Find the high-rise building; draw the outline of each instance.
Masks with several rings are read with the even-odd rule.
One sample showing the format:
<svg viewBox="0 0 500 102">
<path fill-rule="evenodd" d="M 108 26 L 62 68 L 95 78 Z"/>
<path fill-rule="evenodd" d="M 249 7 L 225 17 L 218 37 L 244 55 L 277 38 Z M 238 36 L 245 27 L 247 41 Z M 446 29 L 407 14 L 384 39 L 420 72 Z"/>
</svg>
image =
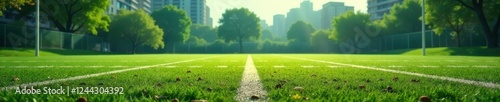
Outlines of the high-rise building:
<svg viewBox="0 0 500 102">
<path fill-rule="evenodd" d="M 278 35 L 277 36 L 282 38 L 286 38 L 285 25 L 285 15 L 279 14 L 275 15 L 273 17 L 273 26 L 272 26 L 273 28 L 272 29 L 274 34 Z"/>
<path fill-rule="evenodd" d="M 153 0 L 151 4 L 152 4 L 152 9 L 153 11 L 161 8 L 167 5 L 173 5 L 185 11 L 190 18 L 193 23 L 203 24 L 207 24 L 207 17 L 205 16 L 210 15 L 205 12 L 207 12 L 206 0 Z"/>
<path fill-rule="evenodd" d="M 354 10 L 354 7 L 352 6 L 345 6 L 343 2 L 329 2 L 325 4 L 324 4 L 322 9 L 321 12 L 321 16 L 322 28 L 325 29 L 331 28 L 333 18 L 338 16 L 350 10 Z"/>
<path fill-rule="evenodd" d="M 110 6 L 108 8 L 107 13 L 110 14 L 115 14 L 121 9 L 132 10 L 136 10 L 141 9 L 148 13 L 151 13 L 151 8 L 150 3 L 151 5 L 151 0 L 110 0 Z"/>
<path fill-rule="evenodd" d="M 205 11 L 206 23 L 206 25 L 212 27 L 213 25 L 213 20 L 210 16 L 210 7 L 206 6 L 205 9 L 206 7 Z"/>
<path fill-rule="evenodd" d="M 300 8 L 292 8 L 287 14 L 287 16 L 285 22 L 285 32 L 296 22 L 300 20 L 304 21 L 311 24 L 314 28 L 318 28 L 321 27 L 320 20 L 320 14 L 318 11 L 314 11 L 313 8 L 313 3 L 308 0 L 306 0 L 302 2 Z"/>
<path fill-rule="evenodd" d="M 400 3 L 404 0 L 367 0 L 368 5 L 367 12 L 371 15 L 370 20 L 378 20 L 383 18 L 384 14 L 388 14 L 389 13 L 391 9 L 394 4 Z"/>
</svg>

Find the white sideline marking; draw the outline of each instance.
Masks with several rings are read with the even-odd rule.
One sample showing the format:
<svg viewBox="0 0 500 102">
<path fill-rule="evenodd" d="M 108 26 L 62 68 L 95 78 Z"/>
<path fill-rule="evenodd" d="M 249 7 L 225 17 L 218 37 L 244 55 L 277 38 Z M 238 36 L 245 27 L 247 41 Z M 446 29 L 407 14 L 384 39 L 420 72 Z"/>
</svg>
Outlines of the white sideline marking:
<svg viewBox="0 0 500 102">
<path fill-rule="evenodd" d="M 473 66 L 471 67 L 482 68 L 491 68 L 495 66 Z"/>
<path fill-rule="evenodd" d="M 93 68 L 100 68 L 105 66 L 88 66 L 86 67 Z"/>
<path fill-rule="evenodd" d="M 448 66 L 446 67 L 455 68 L 460 68 L 469 67 L 467 66 Z"/>
<path fill-rule="evenodd" d="M 500 89 L 500 84 L 498 84 L 490 82 L 486 82 L 478 81 L 463 79 L 448 77 L 434 75 L 430 75 L 418 73 L 410 72 L 395 70 L 380 68 L 365 66 L 350 64 L 339 63 L 326 61 L 309 59 L 302 58 L 298 58 L 286 56 L 283 57 L 285 57 L 302 60 L 317 62 L 333 64 L 338 65 L 354 67 L 359 68 L 375 70 L 387 72 L 397 73 L 402 74 L 410 75 L 423 77 L 435 79 L 445 80 L 455 82 L 474 85 L 479 86 L 484 86 L 484 87 Z"/>
<path fill-rule="evenodd" d="M 405 66 L 389 66 L 387 67 L 396 68 L 401 68 Z"/>
<path fill-rule="evenodd" d="M 251 57 L 251 55 L 248 55 L 241 81 L 240 86 L 238 89 L 238 95 L 235 97 L 238 102 L 248 102 L 252 100 L 249 100 L 252 95 L 256 95 L 260 97 L 260 101 L 265 101 L 266 99 L 267 93 L 263 88 L 263 86 L 261 82 L 260 81 L 259 74 L 258 76 L 257 70 Z"/>
<path fill-rule="evenodd" d="M 328 66 L 326 67 L 333 68 L 338 68 L 342 66 Z"/>
<path fill-rule="evenodd" d="M 229 66 L 216 66 L 219 68 L 227 68 Z"/>
<path fill-rule="evenodd" d="M 285 68 L 285 66 L 272 66 L 275 68 Z"/>
<path fill-rule="evenodd" d="M 130 71 L 144 69 L 160 66 L 164 66 L 169 65 L 181 63 L 190 62 L 203 59 L 214 58 L 212 57 L 207 57 L 209 58 L 204 58 L 188 60 L 181 61 L 168 63 L 163 64 L 159 64 L 146 66 L 142 66 L 131 68 L 124 69 L 111 71 L 99 73 L 84 75 L 71 77 L 67 78 L 51 80 L 47 81 L 37 82 L 27 83 L 19 85 L 15 85 L 11 86 L 3 87 L 0 88 L 0 91 L 9 90 L 11 90 L 19 87 L 20 86 L 33 86 L 46 85 L 59 82 L 75 80 L 83 79 L 88 78 L 100 76 L 110 74 L 125 72 Z"/>
<path fill-rule="evenodd" d="M 312 68 L 316 66 L 312 66 L 308 65 L 310 66 L 302 66 L 300 67 L 307 68 Z"/>
</svg>

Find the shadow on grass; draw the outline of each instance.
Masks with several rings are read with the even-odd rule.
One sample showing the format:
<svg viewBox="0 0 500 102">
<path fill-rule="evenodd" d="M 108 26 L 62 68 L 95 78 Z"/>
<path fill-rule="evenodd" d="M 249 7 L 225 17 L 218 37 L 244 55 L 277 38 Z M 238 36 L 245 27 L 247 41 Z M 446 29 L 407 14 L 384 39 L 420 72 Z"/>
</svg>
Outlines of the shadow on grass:
<svg viewBox="0 0 500 102">
<path fill-rule="evenodd" d="M 72 50 L 56 49 L 42 49 L 42 51 L 54 53 L 61 55 L 112 55 L 115 53 L 105 52 L 92 51 L 88 50 Z"/>
<path fill-rule="evenodd" d="M 500 48 L 495 48 L 477 47 L 473 47 L 459 48 L 456 47 L 452 48 L 448 48 L 443 51 L 445 51 L 450 53 L 450 55 L 454 55 L 469 56 L 500 56 Z"/>
<path fill-rule="evenodd" d="M 116 55 L 115 53 L 103 52 L 94 51 L 84 50 L 73 50 L 55 49 L 41 49 L 40 54 L 44 56 L 49 56 L 68 55 Z M 0 48 L 0 56 L 34 56 L 35 50 L 30 48 L 15 48 L 17 49 L 9 48 Z"/>
<path fill-rule="evenodd" d="M 437 48 L 427 48 L 426 51 L 426 55 L 430 55 L 447 56 L 500 56 L 500 48 L 495 48 L 477 47 L 441 47 Z M 401 49 L 397 50 L 394 50 L 378 52 L 368 53 L 364 53 L 367 54 L 378 54 L 397 55 L 421 55 L 422 49 Z"/>
</svg>

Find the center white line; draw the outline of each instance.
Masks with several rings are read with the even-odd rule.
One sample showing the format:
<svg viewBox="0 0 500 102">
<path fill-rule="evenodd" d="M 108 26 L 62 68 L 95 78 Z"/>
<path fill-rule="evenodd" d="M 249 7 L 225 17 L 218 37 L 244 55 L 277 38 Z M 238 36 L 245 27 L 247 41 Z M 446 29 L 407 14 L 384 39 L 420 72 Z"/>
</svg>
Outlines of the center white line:
<svg viewBox="0 0 500 102">
<path fill-rule="evenodd" d="M 389 72 L 403 74 L 417 76 L 435 79 L 445 80 L 462 83 L 466 84 L 470 84 L 478 86 L 484 86 L 484 87 L 500 89 L 500 84 L 498 84 L 490 82 L 486 82 L 478 81 L 463 79 L 448 77 L 434 75 L 430 75 L 418 73 L 410 72 L 395 70 L 380 68 L 365 66 L 351 64 L 347 64 L 341 63 L 333 62 L 318 60 L 309 59 L 292 57 L 286 56 L 282 56 L 285 57 L 302 60 L 317 62 L 332 64 L 346 66 L 354 67 L 359 68 L 375 70 Z"/>
<path fill-rule="evenodd" d="M 110 74 L 125 72 L 130 71 L 144 69 L 160 66 L 164 66 L 169 65 L 181 63 L 190 62 L 203 59 L 214 58 L 212 57 L 207 57 L 209 58 L 204 58 L 187 60 L 175 62 L 167 63 L 163 64 L 159 64 L 147 66 L 142 66 L 131 68 L 119 70 L 117 70 L 106 72 L 99 73 L 93 74 L 84 75 L 72 77 L 60 79 L 58 79 L 47 81 L 37 82 L 29 83 L 18 85 L 3 87 L 0 88 L 0 91 L 9 90 L 11 90 L 17 88 L 21 86 L 33 86 L 46 85 L 59 82 L 75 80 L 83 79 L 88 78 L 100 76 Z"/>
<path fill-rule="evenodd" d="M 262 83 L 260 82 L 260 78 L 258 75 L 257 70 L 251 57 L 251 55 L 248 55 L 246 64 L 244 70 L 242 77 L 243 76 L 241 81 L 240 86 L 238 89 L 238 95 L 235 97 L 237 101 L 242 102 L 255 101 L 257 100 L 250 100 L 251 96 L 255 95 L 261 98 L 260 99 L 259 101 L 266 101 L 267 91 L 264 90 L 263 87 Z"/>
</svg>

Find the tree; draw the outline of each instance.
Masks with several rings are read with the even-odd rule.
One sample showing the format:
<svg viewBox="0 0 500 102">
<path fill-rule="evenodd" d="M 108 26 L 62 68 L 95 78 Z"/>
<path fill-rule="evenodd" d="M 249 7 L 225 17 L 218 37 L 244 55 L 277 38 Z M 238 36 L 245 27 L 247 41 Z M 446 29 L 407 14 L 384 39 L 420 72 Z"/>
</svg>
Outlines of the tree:
<svg viewBox="0 0 500 102">
<path fill-rule="evenodd" d="M 310 38 L 312 33 L 316 31 L 315 30 L 311 24 L 303 21 L 301 20 L 300 20 L 296 22 L 290 27 L 290 29 L 287 33 L 287 38 L 296 42 L 305 42 L 309 43 Z"/>
<path fill-rule="evenodd" d="M 3 14 L 3 12 L 1 12 L 10 8 L 14 8 L 19 10 L 23 9 L 21 8 L 27 4 L 32 5 L 36 5 L 34 4 L 36 3 L 31 0 L 1 0 L 0 3 L 0 16 L 4 15 Z"/>
<path fill-rule="evenodd" d="M 500 26 L 500 1 L 496 0 L 452 0 L 459 3 L 460 3 L 460 5 L 471 10 L 475 15 L 480 24 L 481 25 L 487 41 L 487 48 L 494 48 L 498 47 L 499 32 Z"/>
<path fill-rule="evenodd" d="M 421 30 L 421 20 L 418 19 L 421 17 L 421 3 L 417 0 L 403 0 L 403 3 L 393 5 L 389 14 L 384 15 L 382 22 L 383 22 L 386 28 L 387 28 L 385 33 L 392 34 L 399 34 L 403 33 L 416 32 Z"/>
<path fill-rule="evenodd" d="M 204 39 L 208 42 L 213 42 L 218 39 L 217 36 L 217 29 L 215 29 L 209 26 L 201 24 L 193 24 L 190 28 L 191 31 L 190 32 L 191 37 L 196 37 Z"/>
<path fill-rule="evenodd" d="M 274 35 L 271 31 L 266 29 L 267 30 L 263 30 L 261 31 L 262 35 L 262 38 L 260 39 L 269 39 L 273 40 L 274 39 Z"/>
<path fill-rule="evenodd" d="M 369 19 L 370 15 L 368 14 L 359 12 L 355 13 L 352 11 L 347 11 L 347 12 L 336 17 L 332 20 L 333 28 L 333 33 L 328 37 L 335 40 L 340 43 L 341 50 L 345 48 L 347 48 L 344 50 L 350 53 L 356 53 L 360 51 L 356 49 L 362 48 L 368 46 L 369 42 L 369 40 L 368 36 L 375 36 L 370 34 L 369 32 L 368 35 L 364 33 L 361 29 L 371 28 L 372 25 Z"/>
<path fill-rule="evenodd" d="M 117 15 L 113 16 L 113 20 L 110 26 L 110 39 L 114 39 L 118 40 L 122 39 L 129 43 L 131 48 L 131 52 L 135 54 L 137 46 L 149 46 L 155 49 L 162 48 L 164 47 L 163 37 L 163 31 L 158 26 L 154 24 L 155 21 L 146 12 L 142 10 L 138 10 L 134 12 L 132 11 L 121 9 Z"/>
<path fill-rule="evenodd" d="M 329 36 L 332 32 L 329 30 L 319 30 L 315 32 L 314 32 L 311 37 L 310 39 L 310 43 L 314 48 L 316 52 L 329 52 L 333 51 L 333 48 L 335 44 L 335 41 L 330 39 L 329 40 Z"/>
<path fill-rule="evenodd" d="M 236 9 L 230 9 L 226 10 L 219 22 L 221 24 L 218 28 L 218 33 L 219 38 L 222 38 L 225 42 L 238 41 L 240 50 L 239 48 L 240 53 L 244 52 L 243 51 L 243 48 L 242 41 L 251 39 L 258 40 L 261 36 L 260 18 L 257 17 L 256 14 L 250 11 L 246 8 L 238 8 L 240 9 L 234 8 Z"/>
<path fill-rule="evenodd" d="M 110 0 L 40 0 L 41 4 L 40 9 L 44 14 L 58 30 L 64 32 L 73 33 L 78 31 L 83 28 L 85 28 L 93 34 L 97 34 L 98 29 L 102 29 L 108 32 L 108 27 L 111 20 L 105 13 L 110 4 Z"/>
<path fill-rule="evenodd" d="M 172 48 L 172 52 L 175 53 L 175 44 L 178 43 L 185 43 L 188 39 L 189 41 L 190 33 L 190 27 L 192 23 L 190 18 L 188 17 L 186 12 L 183 10 L 179 9 L 175 6 L 171 5 L 167 5 L 160 9 L 155 11 L 151 14 L 152 16 L 156 21 L 155 23 L 161 28 L 162 28 L 164 33 L 165 33 L 163 37 L 165 43 L 167 43 L 167 46 L 171 46 Z"/>
<path fill-rule="evenodd" d="M 291 50 L 295 52 L 306 52 L 310 51 L 309 41 L 312 33 L 316 31 L 315 30 L 311 24 L 300 20 L 293 24 L 287 32 L 287 38 L 289 42 L 288 46 L 290 49 Z"/>
<path fill-rule="evenodd" d="M 426 24 L 430 24 L 433 29 L 436 33 L 437 34 L 442 34 L 444 30 L 449 29 L 453 30 L 452 35 L 457 42 L 457 46 L 460 47 L 461 45 L 461 38 L 462 34 L 466 29 L 466 27 L 472 28 L 474 19 L 474 16 L 472 12 L 466 8 L 461 6 L 458 2 L 451 1 L 449 0 L 439 0 L 441 1 L 433 0 L 428 0 L 430 1 L 426 1 L 426 11 L 425 16 Z"/>
</svg>

